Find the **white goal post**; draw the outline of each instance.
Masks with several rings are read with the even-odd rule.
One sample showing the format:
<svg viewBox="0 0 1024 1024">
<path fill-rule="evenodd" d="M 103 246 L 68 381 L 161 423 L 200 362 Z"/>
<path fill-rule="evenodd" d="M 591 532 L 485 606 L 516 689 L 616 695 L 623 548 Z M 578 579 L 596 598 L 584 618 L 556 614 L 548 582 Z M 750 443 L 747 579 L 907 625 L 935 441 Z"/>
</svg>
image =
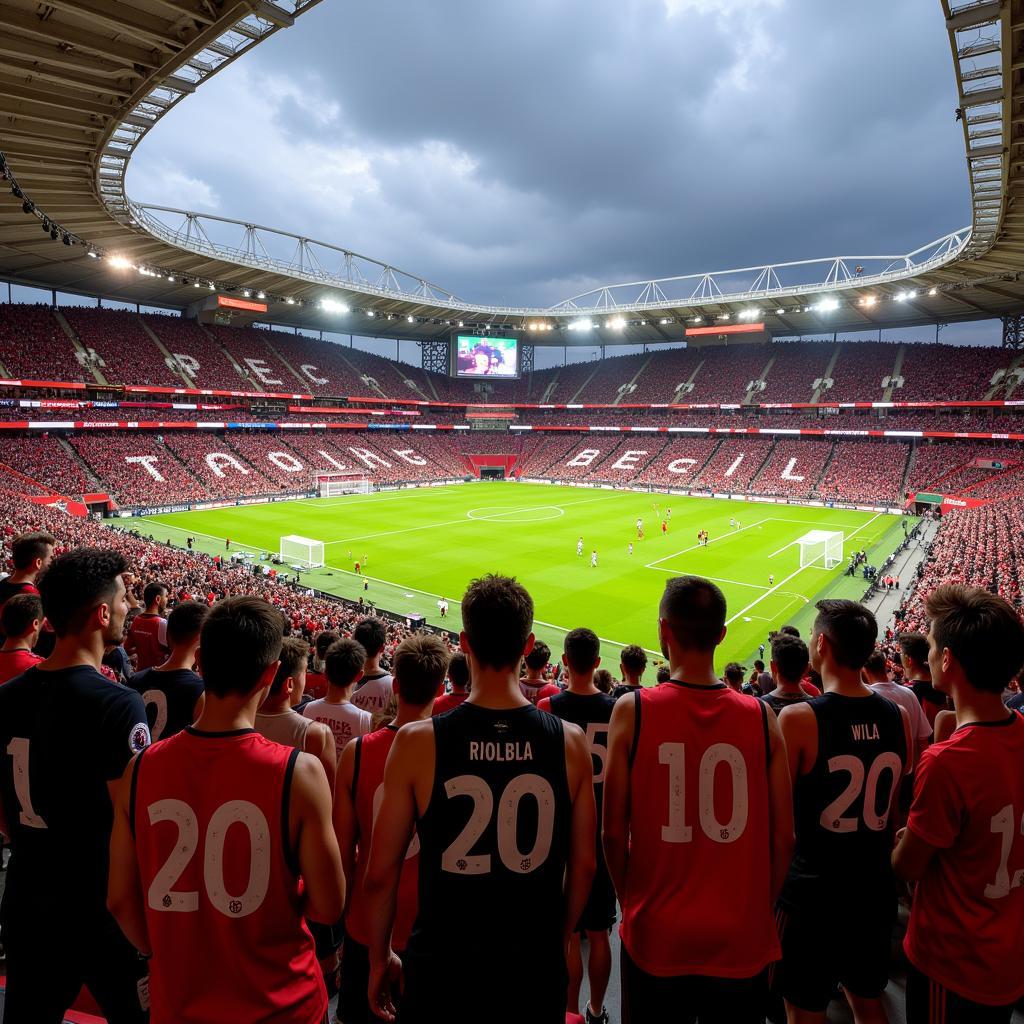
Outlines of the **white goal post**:
<svg viewBox="0 0 1024 1024">
<path fill-rule="evenodd" d="M 289 535 L 280 537 L 280 548 L 279 552 L 281 560 L 288 565 L 299 566 L 309 569 L 324 567 L 324 544 L 320 541 L 296 535 Z"/>
<path fill-rule="evenodd" d="M 330 497 L 356 493 L 368 494 L 372 491 L 373 480 L 367 473 L 358 470 L 350 471 L 318 472 L 315 476 L 317 491 L 320 497 Z"/>
<path fill-rule="evenodd" d="M 833 569 L 843 561 L 844 534 L 840 531 L 830 531 L 814 530 L 804 535 L 797 541 L 800 551 L 800 567 L 803 568 L 821 563 L 825 569 Z"/>
</svg>

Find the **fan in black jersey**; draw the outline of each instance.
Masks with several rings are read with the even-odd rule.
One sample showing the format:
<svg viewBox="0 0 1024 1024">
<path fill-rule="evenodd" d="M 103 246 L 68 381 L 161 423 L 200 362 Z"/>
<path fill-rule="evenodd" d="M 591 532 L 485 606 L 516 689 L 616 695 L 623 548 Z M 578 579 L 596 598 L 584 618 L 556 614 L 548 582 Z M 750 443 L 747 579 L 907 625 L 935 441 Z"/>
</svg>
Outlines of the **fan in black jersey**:
<svg viewBox="0 0 1024 1024">
<path fill-rule="evenodd" d="M 798 638 L 784 633 L 776 633 L 771 639 L 771 676 L 775 685 L 771 691 L 760 698 L 779 715 L 784 708 L 807 701 L 808 696 L 800 685 L 808 666 L 809 654 L 806 644 Z"/>
<path fill-rule="evenodd" d="M 860 603 L 844 600 L 820 601 L 809 648 L 812 667 L 823 676 L 824 695 L 784 709 L 779 720 L 786 741 L 794 787 L 796 848 L 779 900 L 778 918 L 783 957 L 776 987 L 785 998 L 791 1023 L 825 1022 L 828 1004 L 837 984 L 841 984 L 857 1022 L 886 1021 L 880 998 L 887 984 L 891 937 L 897 909 L 897 892 L 890 861 L 893 840 L 891 819 L 900 782 L 909 769 L 912 746 L 909 718 L 902 708 L 871 690 L 862 680 L 862 668 L 875 647 L 878 626 L 872 613 Z"/>
<path fill-rule="evenodd" d="M 565 636 L 562 660 L 567 670 L 569 688 L 561 694 L 539 701 L 538 707 L 578 726 L 584 731 L 593 759 L 595 799 L 598 813 L 595 839 L 597 868 L 586 905 L 570 942 L 568 960 L 570 978 L 568 1008 L 569 1014 L 578 1014 L 583 972 L 581 935 L 585 934 L 589 942 L 588 973 L 591 994 L 584 1013 L 587 1024 L 608 1023 L 608 1015 L 603 1005 L 611 970 L 610 931 L 615 921 L 615 893 L 601 847 L 601 806 L 610 717 L 615 705 L 613 698 L 599 691 L 593 679 L 600 663 L 600 640 L 594 632 L 585 628 L 576 628 Z"/>
<path fill-rule="evenodd" d="M 364 889 L 371 923 L 369 1000 L 373 1011 L 387 1020 L 395 1019 L 389 991 L 400 973 L 404 974 L 401 1024 L 470 1024 L 485 1019 L 496 1024 L 564 1024 L 567 986 L 565 949 L 585 904 L 595 869 L 593 770 L 586 738 L 578 727 L 538 710 L 522 695 L 518 682 L 520 660 L 532 647 L 533 600 L 519 583 L 507 577 L 487 576 L 472 583 L 463 598 L 461 646 L 470 663 L 473 683 L 470 698 L 449 713 L 399 729 L 387 763 L 381 809 L 374 830 Z M 419 911 L 402 962 L 389 947 L 400 872 L 415 825 L 420 842 Z M 451 977 L 451 949 L 461 949 L 457 977 Z M 528 979 L 523 978 L 523 950 L 532 951 Z"/>
<path fill-rule="evenodd" d="M 43 609 L 57 636 L 52 657 L 0 688 L 0 747 L 6 754 L 0 761 L 0 828 L 11 838 L 12 852 L 3 908 L 3 927 L 7 958 L 5 1021 L 60 1022 L 84 983 L 112 1024 L 145 1021 L 139 986 L 146 968 L 105 907 L 112 814 L 111 793 L 130 758 L 150 743 L 143 699 L 132 690 L 113 684 L 99 672 L 105 644 L 119 642 L 128 608 L 122 574 L 128 568 L 121 554 L 97 548 L 80 548 L 56 559 L 39 581 Z"/>
<path fill-rule="evenodd" d="M 194 670 L 201 628 L 209 610 L 206 605 L 196 601 L 186 601 L 176 606 L 168 616 L 166 636 L 171 651 L 163 664 L 134 673 L 128 680 L 128 685 L 141 694 L 145 703 L 153 741 L 170 737 L 195 721 L 202 709 L 203 680 Z"/>
</svg>

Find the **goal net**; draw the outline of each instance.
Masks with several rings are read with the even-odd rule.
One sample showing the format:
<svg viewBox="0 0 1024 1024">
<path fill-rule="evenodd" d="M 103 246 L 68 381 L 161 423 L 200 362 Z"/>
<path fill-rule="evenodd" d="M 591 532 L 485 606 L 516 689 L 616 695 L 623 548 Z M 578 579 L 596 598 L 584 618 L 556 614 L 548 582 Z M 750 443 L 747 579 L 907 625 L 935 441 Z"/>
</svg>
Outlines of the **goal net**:
<svg viewBox="0 0 1024 1024">
<path fill-rule="evenodd" d="M 307 568 L 319 568 L 324 566 L 324 544 L 320 541 L 296 535 L 289 535 L 280 537 L 280 556 L 282 561 L 289 565 L 295 565 Z"/>
<path fill-rule="evenodd" d="M 355 493 L 367 494 L 371 492 L 373 483 L 372 478 L 364 472 L 358 471 L 342 471 L 338 472 L 325 472 L 317 473 L 315 479 L 318 493 L 320 497 L 329 497 Z"/>
<path fill-rule="evenodd" d="M 844 534 L 840 532 L 815 530 L 806 534 L 797 541 L 800 551 L 800 568 L 820 564 L 827 569 L 832 569 L 841 563 L 843 559 Z"/>
</svg>

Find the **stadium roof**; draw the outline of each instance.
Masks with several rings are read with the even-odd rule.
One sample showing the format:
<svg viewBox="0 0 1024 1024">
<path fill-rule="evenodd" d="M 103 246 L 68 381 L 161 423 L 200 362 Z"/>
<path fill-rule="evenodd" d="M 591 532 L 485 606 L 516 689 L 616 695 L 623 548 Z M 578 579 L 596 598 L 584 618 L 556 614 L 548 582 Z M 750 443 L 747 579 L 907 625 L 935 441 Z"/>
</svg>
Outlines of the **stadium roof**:
<svg viewBox="0 0 1024 1024">
<path fill-rule="evenodd" d="M 131 0 L 113 5 L 97 0 L 4 0 L 5 34 L 0 39 L 0 137 L 10 188 L 0 202 L 0 275 L 11 281 L 156 306 L 185 307 L 211 291 L 255 298 L 263 292 L 270 307 L 265 320 L 359 335 L 425 340 L 446 338 L 454 327 L 523 329 L 536 344 L 611 344 L 679 340 L 684 326 L 762 321 L 773 334 L 814 334 L 980 319 L 1019 314 L 1024 302 L 1024 0 L 941 1 L 953 51 L 974 223 L 907 254 L 839 257 L 610 285 L 544 309 L 485 306 L 463 299 L 422 277 L 345 249 L 253 224 L 134 203 L 124 194 L 125 169 L 136 147 L 164 114 L 216 72 L 309 10 L 320 0 L 242 0 L 213 5 L 197 0 Z"/>
</svg>

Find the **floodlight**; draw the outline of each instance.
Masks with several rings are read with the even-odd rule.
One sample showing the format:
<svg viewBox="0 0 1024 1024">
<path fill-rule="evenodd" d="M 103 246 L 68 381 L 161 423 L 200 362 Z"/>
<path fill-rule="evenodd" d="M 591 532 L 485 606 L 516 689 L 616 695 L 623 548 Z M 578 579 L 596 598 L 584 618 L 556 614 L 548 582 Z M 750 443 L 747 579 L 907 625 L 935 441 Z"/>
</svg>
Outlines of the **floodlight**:
<svg viewBox="0 0 1024 1024">
<path fill-rule="evenodd" d="M 936 287 L 932 287 L 929 291 L 929 296 L 934 296 L 938 294 L 938 290 Z"/>
<path fill-rule="evenodd" d="M 290 297 L 286 299 L 286 303 L 289 305 L 294 305 L 295 303 L 295 299 Z"/>
<path fill-rule="evenodd" d="M 822 312 L 833 312 L 839 309 L 840 304 L 838 300 L 834 298 L 827 298 L 820 300 L 816 307 L 817 311 Z"/>
<path fill-rule="evenodd" d="M 867 307 L 872 307 L 876 305 L 878 301 L 875 295 L 869 295 L 864 297 L 861 301 L 861 305 Z"/>
<path fill-rule="evenodd" d="M 617 317 L 607 322 L 607 326 L 612 329 L 621 330 L 626 326 L 624 319 L 620 317 Z"/>
<path fill-rule="evenodd" d="M 257 293 L 257 298 L 261 300 L 266 298 L 265 292 L 261 291 Z"/>
<path fill-rule="evenodd" d="M 109 263 L 116 269 L 122 269 L 131 268 L 132 266 L 131 262 L 127 258 L 120 256 L 111 256 L 109 259 Z"/>
</svg>

